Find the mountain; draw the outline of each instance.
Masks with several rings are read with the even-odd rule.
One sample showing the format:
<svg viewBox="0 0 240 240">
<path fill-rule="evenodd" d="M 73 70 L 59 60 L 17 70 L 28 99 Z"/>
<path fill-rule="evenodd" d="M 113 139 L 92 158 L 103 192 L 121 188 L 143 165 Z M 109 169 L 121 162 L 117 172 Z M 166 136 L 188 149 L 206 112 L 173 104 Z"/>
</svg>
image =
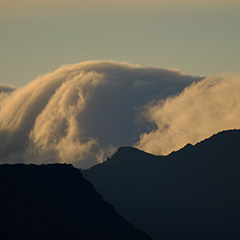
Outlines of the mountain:
<svg viewBox="0 0 240 240">
<path fill-rule="evenodd" d="M 116 212 L 113 206 L 104 201 L 100 194 L 97 193 L 92 184 L 87 181 L 82 175 L 79 170 L 70 165 L 64 164 L 40 165 L 41 166 L 17 164 L 18 165 L 0 165 L 0 189 L 1 193 L 0 198 L 0 239 L 71 239 L 94 240 L 98 239 L 107 240 L 137 239 L 146 240 L 152 239 L 144 233 L 135 228 Z"/>
<path fill-rule="evenodd" d="M 82 171 L 85 177 L 92 182 L 105 199 L 113 204 L 119 213 L 125 217 L 137 227 L 149 234 L 156 240 L 165 239 L 163 240 L 181 239 L 190 240 L 240 239 L 240 130 L 230 130 L 221 132 L 193 146 L 189 144 L 179 151 L 174 152 L 167 156 L 155 156 L 130 147 L 122 147 L 110 158 L 106 161 L 87 170 Z"/>
</svg>

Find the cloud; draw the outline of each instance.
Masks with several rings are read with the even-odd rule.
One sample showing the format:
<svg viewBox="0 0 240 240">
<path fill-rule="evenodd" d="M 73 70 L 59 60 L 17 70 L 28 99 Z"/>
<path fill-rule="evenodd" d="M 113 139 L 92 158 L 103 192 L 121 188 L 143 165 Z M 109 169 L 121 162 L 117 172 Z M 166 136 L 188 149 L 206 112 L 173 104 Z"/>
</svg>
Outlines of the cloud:
<svg viewBox="0 0 240 240">
<path fill-rule="evenodd" d="M 180 92 L 188 85 L 195 81 L 202 79 L 198 77 L 187 76 L 177 71 L 157 68 L 145 68 L 127 63 L 119 63 L 111 61 L 91 61 L 63 66 L 51 73 L 39 77 L 25 86 L 0 93 L 0 162 L 33 162 L 37 163 L 48 162 L 69 162 L 78 167 L 86 168 L 104 159 L 118 147 L 122 145 L 132 145 L 139 139 L 139 135 L 149 126 L 142 126 L 140 120 L 136 125 L 136 118 L 144 105 L 154 99 L 162 99 Z"/>
<path fill-rule="evenodd" d="M 221 75 L 208 76 L 203 80 L 188 87 L 180 94 L 174 97 L 170 97 L 166 100 L 154 101 L 145 106 L 142 116 L 144 119 L 155 126 L 150 132 L 142 134 L 139 142 L 134 145 L 143 150 L 156 154 L 167 154 L 182 147 L 188 143 L 194 144 L 222 130 L 240 128 L 240 74 L 223 74 Z"/>
</svg>

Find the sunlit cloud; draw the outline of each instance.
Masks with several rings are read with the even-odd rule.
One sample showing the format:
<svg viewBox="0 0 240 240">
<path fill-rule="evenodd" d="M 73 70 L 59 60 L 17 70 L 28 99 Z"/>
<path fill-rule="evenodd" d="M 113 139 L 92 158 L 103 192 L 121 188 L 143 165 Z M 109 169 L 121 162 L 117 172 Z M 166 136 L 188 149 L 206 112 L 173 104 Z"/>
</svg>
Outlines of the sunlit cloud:
<svg viewBox="0 0 240 240">
<path fill-rule="evenodd" d="M 150 132 L 142 134 L 139 142 L 135 146 L 143 150 L 156 154 L 168 154 L 172 151 L 177 150 L 188 143 L 194 144 L 222 130 L 231 129 L 240 129 L 240 75 L 238 74 L 233 75 L 227 74 L 223 74 L 221 75 L 208 76 L 203 80 L 188 87 L 179 95 L 174 97 L 170 97 L 166 100 L 158 101 L 154 101 L 145 106 L 142 116 L 145 120 L 151 123 L 155 126 Z"/>
<path fill-rule="evenodd" d="M 104 160 L 122 145 L 132 145 L 139 139 L 139 135 L 147 129 L 139 120 L 136 124 L 137 117 L 143 105 L 154 99 L 162 99 L 180 92 L 188 85 L 195 81 L 199 81 L 202 78 L 187 76 L 177 71 L 157 68 L 145 68 L 127 63 L 120 63 L 109 61 L 91 61 L 63 66 L 54 72 L 41 76 L 23 87 L 0 93 L 0 162 L 67 162 L 72 163 L 76 166 L 85 168 Z"/>
</svg>

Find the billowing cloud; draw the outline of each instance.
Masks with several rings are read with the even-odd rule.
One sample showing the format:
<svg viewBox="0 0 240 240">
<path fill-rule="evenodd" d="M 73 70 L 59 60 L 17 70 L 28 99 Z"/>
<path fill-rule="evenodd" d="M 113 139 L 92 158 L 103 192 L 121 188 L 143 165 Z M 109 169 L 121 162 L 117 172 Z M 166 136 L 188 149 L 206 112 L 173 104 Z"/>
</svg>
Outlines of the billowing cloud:
<svg viewBox="0 0 240 240">
<path fill-rule="evenodd" d="M 127 63 L 118 63 L 111 61 L 90 61 L 76 64 L 63 66 L 51 73 L 39 77 L 25 86 L 0 93 L 0 162 L 68 162 L 78 167 L 88 167 L 103 159 L 121 145 L 132 145 L 138 140 L 140 134 L 147 129 L 142 125 L 140 120 L 136 125 L 136 117 L 146 103 L 155 99 L 162 99 L 180 92 L 188 85 L 195 81 L 199 81 L 202 78 L 183 75 L 179 71 L 155 68 L 145 68 Z"/>
<path fill-rule="evenodd" d="M 154 101 L 145 106 L 142 116 L 145 120 L 151 123 L 156 127 L 148 133 L 142 134 L 139 142 L 135 146 L 148 152 L 156 154 L 167 154 L 182 147 L 188 143 L 194 144 L 222 130 L 240 128 L 240 74 L 231 75 L 224 74 L 222 75 L 208 76 L 203 80 L 188 87 L 180 94 L 174 97 L 170 97 L 166 100 L 158 101 Z"/>
</svg>

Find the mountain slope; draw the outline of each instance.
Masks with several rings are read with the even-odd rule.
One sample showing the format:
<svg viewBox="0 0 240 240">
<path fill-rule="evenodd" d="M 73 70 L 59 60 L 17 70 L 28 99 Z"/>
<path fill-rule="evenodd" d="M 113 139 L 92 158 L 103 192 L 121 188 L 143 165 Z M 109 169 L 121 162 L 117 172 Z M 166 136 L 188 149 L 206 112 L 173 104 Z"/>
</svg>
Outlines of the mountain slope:
<svg viewBox="0 0 240 240">
<path fill-rule="evenodd" d="M 1 193 L 0 204 L 0 209 L 1 217 L 0 224 L 1 228 L 0 235 L 0 239 L 81 239 L 85 240 L 106 239 L 112 240 L 119 239 L 135 239 L 150 240 L 151 238 L 135 228 L 116 212 L 113 206 L 104 201 L 94 188 L 82 175 L 80 171 L 70 165 L 64 164 L 42 165 L 41 166 L 17 164 L 18 165 L 0 165 L 0 189 Z"/>
<path fill-rule="evenodd" d="M 239 228 L 240 220 L 240 144 L 240 131 L 235 130 L 221 132 L 193 146 L 189 144 L 182 149 L 167 156 L 155 156 L 143 152 L 133 148 L 127 147 L 120 148 L 110 159 L 103 163 L 83 171 L 84 176 L 91 181 L 106 200 L 112 203 L 121 214 L 134 224 L 152 236 L 155 240 L 162 239 L 240 239 L 240 232 Z"/>
</svg>

